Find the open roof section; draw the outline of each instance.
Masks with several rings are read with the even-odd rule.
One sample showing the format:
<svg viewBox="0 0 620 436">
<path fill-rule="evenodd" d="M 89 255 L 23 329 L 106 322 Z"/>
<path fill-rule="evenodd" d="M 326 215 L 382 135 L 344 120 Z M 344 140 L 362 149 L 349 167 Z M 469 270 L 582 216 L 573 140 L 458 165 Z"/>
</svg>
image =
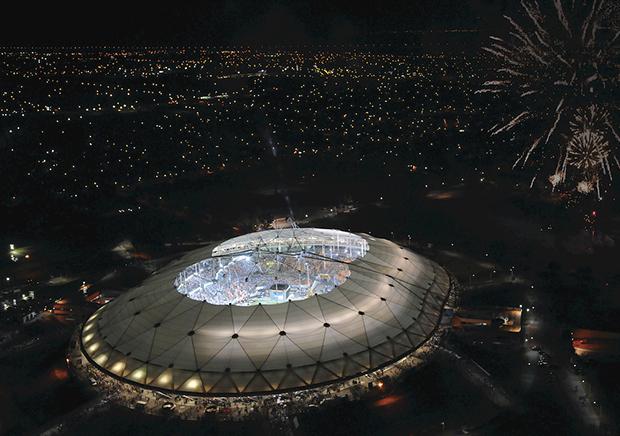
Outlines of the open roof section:
<svg viewBox="0 0 620 436">
<path fill-rule="evenodd" d="M 336 287 L 343 284 L 350 275 L 349 263 L 364 256 L 368 250 L 368 244 L 365 239 L 354 234 L 332 230 L 288 228 L 281 230 L 276 230 L 254 233 L 227 241 L 214 248 L 213 253 L 217 253 L 217 257 L 210 257 L 187 267 L 176 278 L 174 284 L 178 291 L 192 299 L 218 305 L 230 304 L 244 306 L 263 304 L 276 304 L 291 300 L 296 301 L 332 291 Z"/>
</svg>

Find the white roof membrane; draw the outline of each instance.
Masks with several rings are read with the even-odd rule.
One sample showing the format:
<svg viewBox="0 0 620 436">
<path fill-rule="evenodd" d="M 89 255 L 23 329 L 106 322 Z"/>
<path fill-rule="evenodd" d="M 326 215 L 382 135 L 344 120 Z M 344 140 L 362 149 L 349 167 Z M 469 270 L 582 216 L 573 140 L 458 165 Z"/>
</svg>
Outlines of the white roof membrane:
<svg viewBox="0 0 620 436">
<path fill-rule="evenodd" d="M 280 303 L 247 305 L 215 304 L 190 298 L 176 290 L 175 279 L 190 266 L 215 256 L 231 256 L 253 244 L 257 234 L 247 235 L 227 241 L 215 247 L 211 246 L 198 249 L 167 265 L 143 283 L 100 309 L 84 324 L 81 340 L 84 353 L 93 364 L 108 374 L 154 389 L 166 389 L 190 395 L 252 395 L 307 388 L 326 383 L 335 383 L 370 371 L 398 359 L 420 346 L 432 332 L 439 321 L 441 310 L 451 287 L 449 274 L 437 264 L 387 240 L 374 238 L 368 235 L 316 229 L 284 229 L 299 232 L 302 246 L 318 235 L 338 236 L 358 243 L 364 254 L 351 259 L 321 259 L 327 262 L 344 262 L 349 274 L 343 282 L 335 284 L 330 291 Z M 272 245 L 276 231 L 266 231 L 258 234 Z"/>
</svg>

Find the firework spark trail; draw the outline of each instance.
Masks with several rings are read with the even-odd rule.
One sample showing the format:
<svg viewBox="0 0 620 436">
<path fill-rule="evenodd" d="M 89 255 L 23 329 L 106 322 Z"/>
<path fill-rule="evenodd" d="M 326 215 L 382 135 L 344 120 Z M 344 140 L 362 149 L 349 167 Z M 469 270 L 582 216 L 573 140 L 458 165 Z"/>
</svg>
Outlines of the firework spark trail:
<svg viewBox="0 0 620 436">
<path fill-rule="evenodd" d="M 529 77 L 529 75 L 524 73 L 520 72 L 507 68 L 503 68 L 498 70 L 498 72 L 502 73 L 506 73 L 512 76 L 519 77 Z"/>
<path fill-rule="evenodd" d="M 591 10 L 582 28 L 582 42 L 587 44 L 588 46 L 592 41 L 591 39 L 586 38 L 587 31 L 593 19 L 596 10 L 601 8 L 600 7 L 603 2 L 603 0 L 600 1 L 597 8 L 597 0 L 593 0 L 593 2 Z"/>
<path fill-rule="evenodd" d="M 537 148 L 539 144 L 542 139 L 542 136 L 540 137 L 534 141 L 530 148 L 524 152 L 520 158 L 516 160 L 513 166 L 513 170 L 524 157 L 525 159 L 524 164 L 528 159 L 532 152 Z"/>
<path fill-rule="evenodd" d="M 492 136 L 496 135 L 503 132 L 511 130 L 513 128 L 522 122 L 526 120 L 529 113 L 528 111 L 525 111 L 518 115 L 506 125 L 492 132 Z"/>
<path fill-rule="evenodd" d="M 525 92 L 520 95 L 520 97 L 524 97 L 530 95 L 536 94 L 540 92 L 536 90 L 531 90 L 526 92 Z"/>
<path fill-rule="evenodd" d="M 555 173 L 548 177 L 553 189 L 569 180 L 579 180 L 576 187 L 579 192 L 592 192 L 595 185 L 600 193 L 600 174 L 612 179 L 612 162 L 620 169 L 620 164 L 614 152 L 620 143 L 620 135 L 615 127 L 620 110 L 615 95 L 620 93 L 620 23 L 620 5 L 606 0 L 579 1 L 555 0 L 551 3 L 543 3 L 544 9 L 538 0 L 520 0 L 524 18 L 505 16 L 508 26 L 505 37 L 493 36 L 484 51 L 500 62 L 497 78 L 485 81 L 476 93 L 490 95 L 505 94 L 517 96 L 519 110 L 488 130 L 491 136 L 502 134 L 518 135 L 522 131 L 529 137 L 529 145 L 520 155 L 513 166 L 535 165 L 537 175 L 541 171 L 548 171 L 547 155 L 555 159 Z M 580 152 L 582 156 L 588 164 L 577 164 Z M 569 178 L 568 171 L 577 173 Z"/>
<path fill-rule="evenodd" d="M 569 23 L 564 12 L 564 9 L 562 5 L 561 0 L 553 0 L 558 17 L 558 19 L 563 26 L 566 31 L 567 31 L 568 35 L 572 37 L 572 31 L 571 31 Z"/>
</svg>

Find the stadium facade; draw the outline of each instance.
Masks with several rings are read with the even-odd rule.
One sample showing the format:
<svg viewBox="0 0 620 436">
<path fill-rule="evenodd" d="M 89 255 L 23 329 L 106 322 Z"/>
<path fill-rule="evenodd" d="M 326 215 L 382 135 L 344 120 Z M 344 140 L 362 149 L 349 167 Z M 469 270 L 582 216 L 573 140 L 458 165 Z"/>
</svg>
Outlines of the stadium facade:
<svg viewBox="0 0 620 436">
<path fill-rule="evenodd" d="M 212 396 L 216 397 L 266 395 L 309 389 L 339 383 L 377 371 L 411 354 L 435 332 L 452 286 L 450 275 L 438 264 L 390 241 L 363 234 L 312 228 L 288 228 L 252 233 L 193 251 L 167 265 L 137 287 L 99 309 L 80 327 L 78 347 L 89 368 L 98 374 L 143 389 L 193 396 Z"/>
</svg>

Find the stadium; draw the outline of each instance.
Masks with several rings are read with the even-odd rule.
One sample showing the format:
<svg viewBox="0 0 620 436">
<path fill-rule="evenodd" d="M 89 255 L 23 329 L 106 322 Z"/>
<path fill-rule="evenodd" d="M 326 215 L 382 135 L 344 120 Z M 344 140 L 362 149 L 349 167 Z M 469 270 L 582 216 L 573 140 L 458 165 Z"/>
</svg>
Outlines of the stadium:
<svg viewBox="0 0 620 436">
<path fill-rule="evenodd" d="M 252 397 L 294 392 L 336 386 L 381 372 L 405 359 L 426 342 L 436 330 L 452 286 L 450 275 L 438 264 L 390 241 L 363 234 L 313 228 L 288 228 L 255 232 L 192 251 L 162 268 L 138 286 L 97 310 L 80 328 L 75 348 L 91 374 L 141 392 L 153 391 L 166 394 L 194 397 Z"/>
</svg>

